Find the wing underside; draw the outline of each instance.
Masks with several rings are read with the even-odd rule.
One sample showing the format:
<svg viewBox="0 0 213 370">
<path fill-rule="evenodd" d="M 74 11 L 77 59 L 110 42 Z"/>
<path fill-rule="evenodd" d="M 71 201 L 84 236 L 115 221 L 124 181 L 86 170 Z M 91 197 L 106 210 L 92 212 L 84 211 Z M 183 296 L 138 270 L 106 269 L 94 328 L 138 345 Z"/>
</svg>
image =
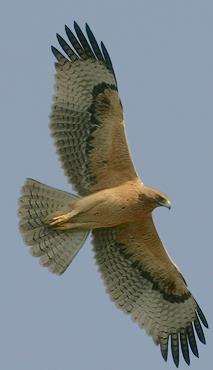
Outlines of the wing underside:
<svg viewBox="0 0 213 370">
<path fill-rule="evenodd" d="M 99 46 L 90 28 L 86 25 L 87 39 L 83 34 L 78 25 L 74 23 L 76 35 L 66 26 L 66 32 L 70 45 L 57 34 L 59 43 L 67 57 L 61 54 L 56 48 L 52 47 L 53 53 L 57 59 L 56 68 L 56 79 L 54 103 L 52 107 L 50 128 L 57 150 L 58 155 L 65 173 L 80 195 L 85 195 L 98 190 L 118 185 L 137 176 L 134 168 L 126 139 L 123 112 L 119 96 L 114 72 L 109 55 L 103 43 Z"/>
<path fill-rule="evenodd" d="M 161 247 L 156 245 L 157 251 L 152 252 L 146 249 L 148 246 L 144 240 L 143 230 L 139 234 L 135 227 L 128 226 L 124 227 L 118 227 L 111 229 L 101 229 L 93 231 L 94 243 L 94 249 L 97 263 L 107 288 L 108 292 L 118 308 L 131 315 L 134 320 L 151 335 L 155 343 L 160 346 L 163 358 L 167 360 L 169 341 L 175 366 L 179 366 L 179 353 L 181 348 L 183 357 L 188 365 L 190 362 L 190 349 L 195 356 L 199 357 L 196 339 L 196 333 L 198 339 L 205 344 L 205 339 L 201 323 L 208 328 L 207 322 L 200 308 L 188 289 L 181 274 L 177 268 L 172 262 L 163 248 L 159 253 Z M 156 238 L 155 234 L 152 238 Z"/>
</svg>

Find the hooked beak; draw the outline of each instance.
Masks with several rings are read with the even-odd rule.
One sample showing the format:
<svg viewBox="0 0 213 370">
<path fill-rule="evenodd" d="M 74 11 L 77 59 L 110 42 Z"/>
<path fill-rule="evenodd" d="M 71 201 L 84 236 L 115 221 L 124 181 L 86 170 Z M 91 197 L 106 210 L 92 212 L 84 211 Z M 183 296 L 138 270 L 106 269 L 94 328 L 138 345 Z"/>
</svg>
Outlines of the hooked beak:
<svg viewBox="0 0 213 370">
<path fill-rule="evenodd" d="M 171 208 L 171 202 L 168 198 L 165 203 L 164 201 L 164 204 L 162 205 L 170 210 Z"/>
<path fill-rule="evenodd" d="M 171 201 L 168 199 L 166 199 L 161 202 L 159 202 L 159 205 L 167 208 L 170 210 L 171 208 Z"/>
</svg>

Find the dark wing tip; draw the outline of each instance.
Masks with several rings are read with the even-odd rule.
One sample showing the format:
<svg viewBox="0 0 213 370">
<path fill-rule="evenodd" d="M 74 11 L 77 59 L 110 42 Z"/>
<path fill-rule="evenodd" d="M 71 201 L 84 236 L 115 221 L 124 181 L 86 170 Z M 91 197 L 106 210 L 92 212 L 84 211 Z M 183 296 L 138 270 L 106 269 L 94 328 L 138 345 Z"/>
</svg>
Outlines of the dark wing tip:
<svg viewBox="0 0 213 370">
<path fill-rule="evenodd" d="M 193 330 L 192 322 L 186 329 L 187 333 L 187 337 L 191 350 L 195 356 L 199 358 L 199 354 L 196 341 L 194 333 L 194 328 Z"/>
<path fill-rule="evenodd" d="M 78 24 L 74 20 L 74 28 L 79 41 L 80 41 L 81 44 L 85 53 L 86 58 L 96 59 L 96 57 L 88 41 Z"/>
<path fill-rule="evenodd" d="M 88 30 L 91 31 L 91 30 L 87 22 L 86 21 L 85 26 L 87 32 Z"/>
<path fill-rule="evenodd" d="M 112 68 L 112 64 L 111 59 L 107 50 L 103 42 L 101 40 L 101 47 L 105 60 L 105 61 L 110 68 Z"/>
<path fill-rule="evenodd" d="M 87 57 L 84 49 L 78 39 L 66 24 L 65 26 L 65 31 L 68 38 L 73 48 L 82 59 L 86 59 L 86 57 Z"/>
<path fill-rule="evenodd" d="M 107 50 L 103 42 L 101 40 L 101 47 L 104 57 L 106 64 L 109 70 L 111 70 L 114 76 L 116 82 L 116 80 L 115 73 L 113 67 L 111 59 Z"/>
<path fill-rule="evenodd" d="M 168 350 L 166 351 L 167 350 L 162 351 L 161 349 L 161 353 L 163 358 L 165 362 L 167 362 L 168 356 Z"/>
<path fill-rule="evenodd" d="M 98 60 L 104 63 L 107 68 L 113 75 L 116 82 L 116 79 L 112 63 L 108 52 L 103 42 L 100 43 L 100 47 L 95 37 L 88 24 L 85 24 L 86 32 L 86 37 L 80 27 L 76 21 L 72 24 L 74 25 L 75 35 L 67 25 L 65 25 L 65 31 L 70 43 L 71 43 L 71 47 L 59 34 L 56 34 L 59 43 L 62 48 L 71 60 L 72 61 L 82 58 L 83 60 L 87 59 L 91 59 Z M 62 61 L 62 55 L 65 60 L 65 58 L 57 49 L 53 47 L 52 51 L 54 55 L 58 61 Z"/>
<path fill-rule="evenodd" d="M 168 357 L 168 341 L 167 339 L 167 344 L 165 345 L 163 345 L 160 341 L 160 346 L 161 354 L 165 362 L 166 360 L 167 362 Z"/>
<path fill-rule="evenodd" d="M 80 27 L 76 21 L 73 22 L 75 32 L 76 32 L 77 35 L 79 33 L 77 32 L 82 32 Z"/>
<path fill-rule="evenodd" d="M 93 33 L 90 28 L 88 24 L 86 22 L 85 29 L 86 27 L 86 32 L 89 40 L 92 47 L 92 49 L 97 59 L 103 62 L 105 62 L 105 61 L 99 46 Z"/>
<path fill-rule="evenodd" d="M 55 55 L 55 50 L 57 50 L 52 44 L 51 46 L 51 50 L 54 55 Z"/>
<path fill-rule="evenodd" d="M 64 41 L 62 37 L 57 33 L 56 34 L 56 35 L 58 42 L 62 48 L 62 45 Z"/>
<path fill-rule="evenodd" d="M 171 334 L 171 347 L 173 360 L 177 368 L 179 365 L 179 342 L 178 335 L 176 332 L 175 334 Z"/>
<path fill-rule="evenodd" d="M 57 33 L 56 36 L 59 43 L 64 52 L 65 52 L 72 62 L 73 61 L 74 61 L 78 59 L 78 57 L 72 49 L 62 37 Z"/>
<path fill-rule="evenodd" d="M 170 336 L 171 342 L 171 351 L 173 360 L 176 367 L 179 367 L 179 348 L 180 346 L 183 358 L 188 366 L 190 365 L 190 358 L 189 347 L 194 355 L 199 358 L 199 355 L 197 343 L 195 335 L 195 331 L 200 341 L 204 344 L 206 343 L 205 337 L 203 331 L 198 315 L 196 314 L 195 320 L 186 327 L 181 329 L 178 333 L 173 333 L 167 336 L 169 337 L 164 336 L 160 338 L 160 347 L 162 356 L 165 361 L 167 361 L 168 355 L 168 341 Z"/>
<path fill-rule="evenodd" d="M 67 31 L 70 31 L 69 27 L 65 24 L 65 31 L 67 34 Z"/>
<path fill-rule="evenodd" d="M 198 337 L 200 341 L 204 344 L 206 344 L 206 342 L 203 330 L 198 317 L 196 314 L 196 319 L 194 321 L 194 326 Z"/>
<path fill-rule="evenodd" d="M 201 309 L 197 303 L 196 301 L 197 306 L 196 309 L 199 317 L 201 321 L 206 328 L 209 328 L 209 326 L 204 314 L 203 313 Z"/>
<path fill-rule="evenodd" d="M 182 353 L 184 359 L 188 366 L 190 365 L 190 360 L 188 344 L 187 337 L 185 330 L 183 329 L 180 333 L 180 341 Z"/>
<path fill-rule="evenodd" d="M 67 62 L 67 59 L 63 56 L 64 55 L 60 53 L 58 49 L 57 49 L 53 46 L 51 46 L 51 50 L 53 54 L 59 63 L 60 62 Z"/>
<path fill-rule="evenodd" d="M 168 337 L 165 338 L 161 338 L 160 343 L 160 347 L 162 356 L 166 363 L 168 356 Z"/>
</svg>

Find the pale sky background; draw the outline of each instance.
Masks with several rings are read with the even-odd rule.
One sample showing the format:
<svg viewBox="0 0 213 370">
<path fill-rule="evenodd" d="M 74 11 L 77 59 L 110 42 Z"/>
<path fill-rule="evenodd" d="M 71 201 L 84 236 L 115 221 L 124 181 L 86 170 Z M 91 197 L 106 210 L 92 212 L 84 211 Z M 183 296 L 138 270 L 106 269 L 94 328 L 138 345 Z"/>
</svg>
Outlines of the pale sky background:
<svg viewBox="0 0 213 370">
<path fill-rule="evenodd" d="M 58 162 L 48 128 L 48 120 L 53 92 L 54 60 L 50 48 L 51 44 L 57 46 L 56 31 L 64 36 L 64 23 L 71 27 L 75 19 L 82 28 L 87 21 L 99 41 L 103 39 L 111 56 L 119 85 L 120 93 L 125 110 L 129 143 L 137 169 L 146 185 L 157 187 L 169 195 L 173 204 L 171 211 L 159 208 L 155 213 L 155 220 L 160 234 L 172 257 L 180 268 L 212 327 L 213 304 L 212 299 L 212 204 L 213 182 L 212 170 L 213 26 L 213 0 L 144 0 L 121 1 L 81 0 L 11 1 L 2 1 L 0 18 L 1 56 L 0 86 L 1 94 L 1 133 L 0 137 L 1 179 L 1 275 L 0 369 L 5 370 L 147 370 L 174 369 L 170 353 L 167 365 L 163 360 L 159 350 L 141 329 L 115 307 L 107 295 L 94 261 L 90 240 L 86 244 L 64 275 L 60 277 L 51 274 L 39 265 L 38 260 L 28 255 L 28 248 L 23 243 L 17 227 L 17 200 L 20 188 L 27 176 L 61 189 L 71 190 Z M 200 360 L 191 355 L 191 366 L 193 370 L 212 369 L 212 352 L 213 336 L 211 330 L 206 332 L 207 347 L 199 343 Z M 188 369 L 181 357 L 180 369 Z"/>
</svg>

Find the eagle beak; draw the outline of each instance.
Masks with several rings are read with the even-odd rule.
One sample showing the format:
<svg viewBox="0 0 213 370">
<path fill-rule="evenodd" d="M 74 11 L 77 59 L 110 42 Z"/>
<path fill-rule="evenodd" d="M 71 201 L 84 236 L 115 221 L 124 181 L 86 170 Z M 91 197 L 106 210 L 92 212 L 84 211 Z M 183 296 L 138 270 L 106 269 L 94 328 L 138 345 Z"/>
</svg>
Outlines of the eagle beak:
<svg viewBox="0 0 213 370">
<path fill-rule="evenodd" d="M 160 203 L 159 201 L 159 206 L 165 207 L 169 209 L 170 211 L 171 207 L 171 201 L 169 199 L 166 199 L 162 200 Z"/>
<path fill-rule="evenodd" d="M 168 199 L 167 199 L 164 204 L 164 206 L 170 210 L 171 208 L 171 201 Z"/>
</svg>

